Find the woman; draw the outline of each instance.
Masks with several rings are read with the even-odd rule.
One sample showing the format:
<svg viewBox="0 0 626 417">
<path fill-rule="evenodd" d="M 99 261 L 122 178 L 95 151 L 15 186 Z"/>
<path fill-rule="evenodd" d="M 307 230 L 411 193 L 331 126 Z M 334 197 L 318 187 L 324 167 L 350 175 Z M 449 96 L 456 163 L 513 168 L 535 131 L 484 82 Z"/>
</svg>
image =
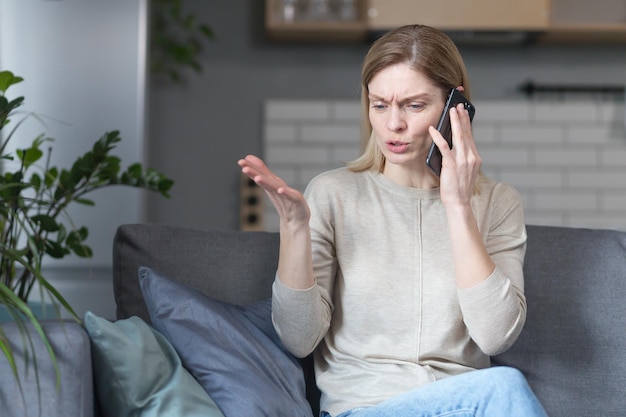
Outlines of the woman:
<svg viewBox="0 0 626 417">
<path fill-rule="evenodd" d="M 489 368 L 489 357 L 510 348 L 523 328 L 526 314 L 522 269 L 526 240 L 522 200 L 512 187 L 490 180 L 480 172 L 481 161 L 473 139 L 469 115 L 462 105 L 450 110 L 453 138 L 452 150 L 436 129 L 448 92 L 455 87 L 469 97 L 466 69 L 457 48 L 445 34 L 428 26 L 403 26 L 384 35 L 373 44 L 364 61 L 362 73 L 362 101 L 369 140 L 362 156 L 347 167 L 321 174 L 312 181 L 303 195 L 273 174 L 259 158 L 250 155 L 239 161 L 242 171 L 263 187 L 280 215 L 280 251 L 277 275 L 273 288 L 273 322 L 285 346 L 300 358 L 314 351 L 317 383 L 322 393 L 322 415 L 335 417 L 471 415 L 546 416 L 520 372 L 509 368 Z M 432 140 L 443 154 L 440 178 L 424 163 Z"/>
</svg>

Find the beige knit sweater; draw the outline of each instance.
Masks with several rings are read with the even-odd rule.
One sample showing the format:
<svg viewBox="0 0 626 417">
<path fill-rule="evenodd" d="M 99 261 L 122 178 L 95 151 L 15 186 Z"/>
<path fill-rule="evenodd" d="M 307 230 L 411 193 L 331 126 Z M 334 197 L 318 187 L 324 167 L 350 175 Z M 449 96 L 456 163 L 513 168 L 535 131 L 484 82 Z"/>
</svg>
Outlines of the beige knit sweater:
<svg viewBox="0 0 626 417">
<path fill-rule="evenodd" d="M 286 287 L 277 276 L 273 288 L 273 318 L 276 329 L 286 347 L 297 356 L 305 356 L 315 350 L 316 381 L 322 392 L 321 408 L 334 415 L 355 407 L 371 405 L 402 392 L 447 376 L 489 366 L 489 356 L 507 350 L 517 338 L 525 322 L 526 310 L 522 270 L 526 239 L 522 202 L 518 193 L 510 186 L 480 176 L 480 193 L 473 197 L 472 206 L 486 247 L 497 266 L 490 278 L 475 287 L 459 290 L 456 286 L 446 217 L 438 189 L 423 190 L 399 186 L 377 172 L 355 173 L 342 168 L 319 175 L 308 185 L 305 195 L 311 209 L 311 229 L 315 286 L 307 290 L 296 290 Z"/>
</svg>

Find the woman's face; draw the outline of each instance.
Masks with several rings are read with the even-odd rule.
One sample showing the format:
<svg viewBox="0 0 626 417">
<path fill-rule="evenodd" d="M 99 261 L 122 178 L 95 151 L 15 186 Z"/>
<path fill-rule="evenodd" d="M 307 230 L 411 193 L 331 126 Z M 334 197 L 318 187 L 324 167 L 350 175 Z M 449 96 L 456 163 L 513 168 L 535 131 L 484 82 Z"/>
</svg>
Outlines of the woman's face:
<svg viewBox="0 0 626 417">
<path fill-rule="evenodd" d="M 429 126 L 437 126 L 444 104 L 444 99 L 442 91 L 423 75 L 406 64 L 395 64 L 382 70 L 374 76 L 368 86 L 369 100 L 369 118 L 379 146 L 386 160 L 386 165 L 391 164 L 421 169 L 425 167 L 425 161 L 432 139 L 428 131 Z"/>
</svg>

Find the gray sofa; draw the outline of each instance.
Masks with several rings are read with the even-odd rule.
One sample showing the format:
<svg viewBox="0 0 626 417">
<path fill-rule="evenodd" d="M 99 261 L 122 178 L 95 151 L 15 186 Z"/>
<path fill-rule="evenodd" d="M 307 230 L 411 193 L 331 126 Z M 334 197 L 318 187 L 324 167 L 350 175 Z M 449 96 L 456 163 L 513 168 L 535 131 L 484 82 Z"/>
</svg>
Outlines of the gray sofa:
<svg viewBox="0 0 626 417">
<path fill-rule="evenodd" d="M 626 232 L 543 226 L 528 226 L 528 246 L 524 268 L 528 306 L 527 323 L 517 343 L 508 352 L 493 358 L 493 365 L 508 365 L 520 369 L 526 376 L 551 417 L 590 416 L 623 416 L 626 405 L 624 390 L 626 380 Z M 134 224 L 120 226 L 115 237 L 113 266 L 114 270 L 113 282 L 118 320 L 137 315 L 149 323 L 149 317 L 137 279 L 138 266 L 147 266 L 217 299 L 238 304 L 243 304 L 269 297 L 276 267 L 278 252 L 278 234 L 262 232 L 208 231 L 193 230 L 169 225 Z M 315 412 L 319 395 L 315 386 L 310 357 L 302 361 L 307 384 L 307 395 Z M 66 393 L 87 402 L 87 409 L 98 411 L 93 398 L 84 393 L 87 381 L 79 391 L 76 386 Z M 0 357 L 0 409 L 4 410 L 3 386 L 10 384 L 5 364 Z M 75 407 L 73 413 L 46 413 L 47 416 L 92 416 Z M 78 374 L 88 379 L 91 369 L 84 368 Z M 70 367 L 82 366 L 73 362 Z"/>
<path fill-rule="evenodd" d="M 525 279 L 528 313 L 525 329 L 512 349 L 493 359 L 494 365 L 511 365 L 523 372 L 552 417 L 569 416 L 623 416 L 626 405 L 624 388 L 626 384 L 626 232 L 539 226 L 528 226 L 528 246 L 525 263 Z M 114 250 L 114 286 L 117 303 L 117 317 L 121 319 L 135 315 L 149 320 L 135 275 L 139 265 L 148 266 L 216 298 L 233 303 L 246 303 L 270 296 L 278 255 L 278 238 L 277 234 L 258 232 L 207 232 L 155 225 L 129 225 L 120 227 L 116 236 Z M 312 406 L 316 409 L 317 397 L 309 359 L 304 361 Z"/>
<path fill-rule="evenodd" d="M 12 344 L 21 383 L 21 391 L 3 354 L 0 351 L 0 417 L 93 417 L 96 409 L 93 385 L 90 342 L 84 328 L 74 321 L 46 321 L 41 324 L 57 356 L 61 382 L 58 387 L 56 383 L 56 374 L 48 355 L 46 348 L 32 326 L 27 326 L 34 349 L 38 358 L 36 368 L 31 356 L 25 359 L 22 353 L 23 341 L 18 326 L 14 323 L 0 323 L 7 338 Z"/>
</svg>

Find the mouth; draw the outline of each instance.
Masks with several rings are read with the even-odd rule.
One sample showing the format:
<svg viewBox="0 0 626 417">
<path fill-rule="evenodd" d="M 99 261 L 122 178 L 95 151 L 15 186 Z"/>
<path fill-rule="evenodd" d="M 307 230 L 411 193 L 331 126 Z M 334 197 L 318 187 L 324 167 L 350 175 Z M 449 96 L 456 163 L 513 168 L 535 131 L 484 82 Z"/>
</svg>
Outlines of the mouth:
<svg viewBox="0 0 626 417">
<path fill-rule="evenodd" d="M 409 146 L 409 143 L 395 140 L 390 140 L 385 142 L 386 146 L 391 152 L 396 153 L 405 153 Z"/>
</svg>

